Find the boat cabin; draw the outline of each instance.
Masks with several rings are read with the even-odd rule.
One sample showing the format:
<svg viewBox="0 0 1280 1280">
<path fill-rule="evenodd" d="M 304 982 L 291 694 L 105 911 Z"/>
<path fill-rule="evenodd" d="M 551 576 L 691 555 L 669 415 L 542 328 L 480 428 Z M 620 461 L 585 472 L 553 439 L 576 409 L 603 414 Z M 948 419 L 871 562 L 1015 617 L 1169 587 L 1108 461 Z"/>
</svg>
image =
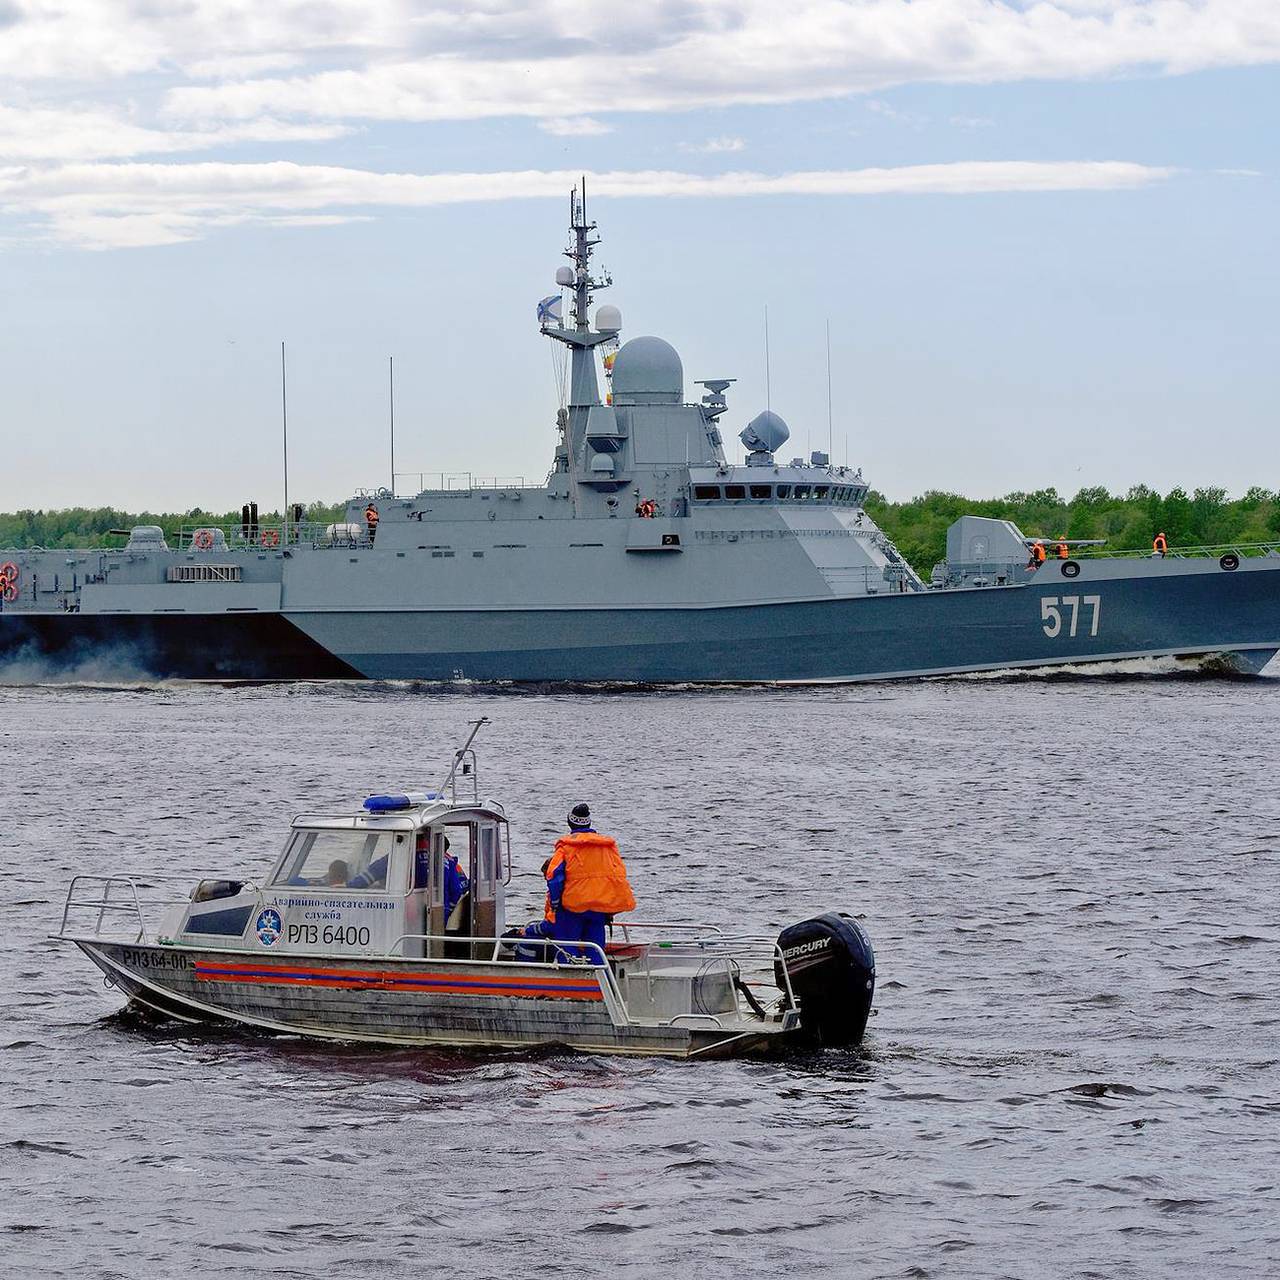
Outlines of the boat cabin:
<svg viewBox="0 0 1280 1280">
<path fill-rule="evenodd" d="M 399 955 L 414 958 L 489 958 L 494 944 L 469 943 L 468 939 L 495 939 L 505 928 L 504 899 L 511 868 L 507 819 L 500 804 L 480 800 L 460 805 L 434 793 L 369 796 L 358 813 L 305 813 L 295 817 L 281 854 L 261 886 L 230 880 L 203 880 L 178 918 L 170 922 L 172 940 L 178 944 L 267 949 L 275 953 Z"/>
</svg>

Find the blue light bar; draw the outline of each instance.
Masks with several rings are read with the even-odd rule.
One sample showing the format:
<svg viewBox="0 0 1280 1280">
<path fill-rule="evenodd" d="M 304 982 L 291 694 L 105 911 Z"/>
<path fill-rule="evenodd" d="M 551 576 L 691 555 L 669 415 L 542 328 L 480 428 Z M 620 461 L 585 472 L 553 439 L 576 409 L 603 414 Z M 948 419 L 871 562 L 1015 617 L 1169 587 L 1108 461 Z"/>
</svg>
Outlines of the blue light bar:
<svg viewBox="0 0 1280 1280">
<path fill-rule="evenodd" d="M 363 808 L 371 813 L 378 813 L 398 811 L 413 807 L 409 798 L 404 795 L 374 795 L 366 798 L 363 803 Z"/>
</svg>

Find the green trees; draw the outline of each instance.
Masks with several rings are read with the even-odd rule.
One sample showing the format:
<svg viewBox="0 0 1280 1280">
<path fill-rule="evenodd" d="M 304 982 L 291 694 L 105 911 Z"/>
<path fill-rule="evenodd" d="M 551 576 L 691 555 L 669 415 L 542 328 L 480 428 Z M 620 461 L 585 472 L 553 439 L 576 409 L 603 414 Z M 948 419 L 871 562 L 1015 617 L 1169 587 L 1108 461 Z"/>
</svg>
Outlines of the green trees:
<svg viewBox="0 0 1280 1280">
<path fill-rule="evenodd" d="M 15 513 L 0 513 L 0 548 L 122 546 L 122 538 L 108 536 L 111 529 L 127 530 L 136 525 L 160 525 L 169 536 L 182 526 L 206 522 L 212 525 L 239 525 L 240 510 L 223 513 L 207 512 L 197 508 L 184 513 L 126 512 L 109 507 L 79 508 L 44 511 L 23 510 Z M 307 520 L 327 523 L 341 520 L 345 505 L 313 502 L 306 507 Z M 280 522 L 280 512 L 261 512 L 259 519 L 265 525 Z"/>
<path fill-rule="evenodd" d="M 1066 501 L 1052 488 L 1026 493 L 1017 491 L 999 499 L 975 500 L 933 490 L 907 502 L 892 502 L 874 491 L 867 497 L 867 509 L 919 573 L 926 575 L 944 555 L 946 527 L 963 513 L 1011 520 L 1029 536 L 1103 539 L 1115 550 L 1149 550 L 1156 532 L 1164 531 L 1173 546 L 1257 543 L 1280 540 L 1280 493 L 1254 486 L 1242 498 L 1230 500 L 1222 488 L 1210 487 L 1194 490 L 1191 495 L 1177 487 L 1164 496 L 1140 484 L 1121 497 L 1096 486 L 1082 489 Z"/>
</svg>

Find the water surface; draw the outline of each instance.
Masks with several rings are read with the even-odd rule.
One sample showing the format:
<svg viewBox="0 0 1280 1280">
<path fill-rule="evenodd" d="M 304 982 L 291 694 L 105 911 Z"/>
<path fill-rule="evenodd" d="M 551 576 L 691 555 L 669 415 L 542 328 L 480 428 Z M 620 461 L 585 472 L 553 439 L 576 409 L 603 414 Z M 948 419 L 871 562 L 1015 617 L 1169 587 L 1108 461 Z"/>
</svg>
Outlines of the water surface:
<svg viewBox="0 0 1280 1280">
<path fill-rule="evenodd" d="M 0 688 L 0 793 L 5 861 L 0 1052 L 0 1271 L 18 1276 L 648 1275 L 993 1276 L 1261 1275 L 1280 1268 L 1280 926 L 1279 680 L 977 678 L 836 689 L 581 693 L 449 692 L 406 686 Z M 491 717 L 481 741 L 482 788 L 508 804 L 521 891 L 512 916 L 535 912 L 538 868 L 572 803 L 584 798 L 623 846 L 645 917 L 715 921 L 764 932 L 832 907 L 863 915 L 878 951 L 880 989 L 865 1048 L 762 1061 L 670 1063 L 544 1053 L 489 1055 L 362 1048 L 140 1024 L 74 948 L 46 940 L 74 871 L 172 869 L 262 875 L 294 810 L 435 781 L 467 719 Z"/>
</svg>

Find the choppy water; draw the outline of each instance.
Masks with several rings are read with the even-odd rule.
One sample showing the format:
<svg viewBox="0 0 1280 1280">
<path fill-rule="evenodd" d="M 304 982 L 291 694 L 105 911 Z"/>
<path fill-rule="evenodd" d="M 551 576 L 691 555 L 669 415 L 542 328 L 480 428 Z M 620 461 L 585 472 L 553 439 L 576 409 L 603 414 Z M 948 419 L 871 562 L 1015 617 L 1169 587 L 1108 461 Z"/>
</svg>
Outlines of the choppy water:
<svg viewBox="0 0 1280 1280">
<path fill-rule="evenodd" d="M 1280 1270 L 1279 681 L 976 679 L 824 690 L 542 695 L 445 693 L 394 687 L 184 687 L 0 689 L 0 800 L 6 873 L 0 1042 L 0 1273 L 18 1276 L 248 1276 L 590 1275 L 1037 1276 L 1259 1275 Z M 489 1056 L 353 1048 L 137 1025 L 74 949 L 45 940 L 74 870 L 175 867 L 261 874 L 295 808 L 432 779 L 465 720 L 492 717 L 481 744 L 484 781 L 512 812 L 517 863 L 536 870 L 570 803 L 585 797 L 621 842 L 646 914 L 772 928 L 832 906 L 862 912 L 877 947 L 881 988 L 865 1049 L 770 1061 L 678 1064 L 545 1054 Z"/>
</svg>

